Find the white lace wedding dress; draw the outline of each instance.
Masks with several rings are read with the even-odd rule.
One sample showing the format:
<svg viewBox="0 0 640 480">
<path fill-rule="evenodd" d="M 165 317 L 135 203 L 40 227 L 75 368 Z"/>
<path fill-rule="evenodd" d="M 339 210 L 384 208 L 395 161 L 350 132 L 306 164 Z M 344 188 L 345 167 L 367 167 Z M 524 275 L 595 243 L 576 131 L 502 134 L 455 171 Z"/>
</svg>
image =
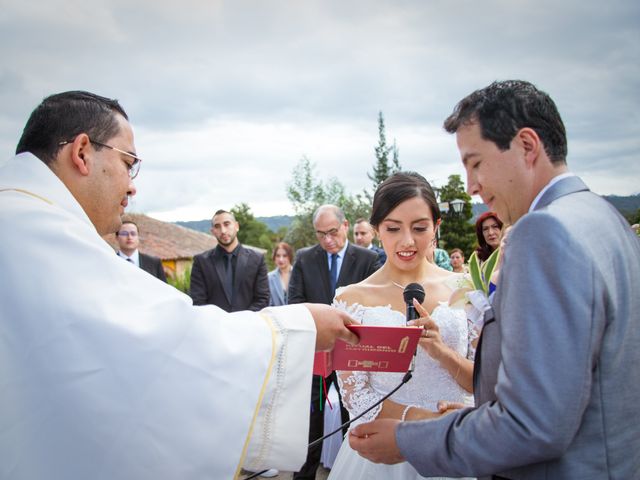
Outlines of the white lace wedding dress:
<svg viewBox="0 0 640 480">
<path fill-rule="evenodd" d="M 458 401 L 473 407 L 473 396 L 457 384 L 449 373 L 443 368 L 420 347 L 418 347 L 413 377 L 407 384 L 402 386 L 391 398 L 395 402 L 407 405 L 414 405 L 435 411 L 438 400 Z M 353 372 L 338 372 L 338 380 L 344 404 L 352 418 L 358 415 L 380 399 L 400 383 L 404 373 L 362 372 Z M 342 445 L 329 476 L 331 480 L 378 479 L 403 480 L 424 478 L 407 462 L 394 465 L 375 464 L 358 455 L 349 445 L 348 441 L 343 441 Z M 436 308 L 431 315 L 438 325 L 443 342 L 463 356 L 471 359 L 474 353 L 470 343 L 475 337 L 475 331 L 469 327 L 465 312 L 461 309 L 452 309 L 444 302 Z M 334 302 L 334 306 L 347 312 L 364 325 L 405 325 L 405 314 L 394 310 L 389 306 L 365 307 L 357 304 L 348 306 L 343 302 Z M 352 427 L 359 423 L 372 421 L 377 417 L 382 407 L 378 406 L 352 424 Z"/>
</svg>

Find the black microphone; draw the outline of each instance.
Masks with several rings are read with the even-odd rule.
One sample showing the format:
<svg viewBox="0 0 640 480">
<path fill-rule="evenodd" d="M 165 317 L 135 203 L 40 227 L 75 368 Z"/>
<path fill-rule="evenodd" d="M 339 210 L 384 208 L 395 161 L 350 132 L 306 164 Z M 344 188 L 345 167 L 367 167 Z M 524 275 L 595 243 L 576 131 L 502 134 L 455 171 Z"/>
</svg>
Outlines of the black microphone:
<svg viewBox="0 0 640 480">
<path fill-rule="evenodd" d="M 414 307 L 413 302 L 414 297 L 421 305 L 424 301 L 425 297 L 425 291 L 422 285 L 418 283 L 410 283 L 405 287 L 403 292 L 403 296 L 406 306 L 406 320 L 407 324 L 410 320 L 414 320 L 420 318 Z"/>
<path fill-rule="evenodd" d="M 420 318 L 413 304 L 414 297 L 421 305 L 425 298 L 425 291 L 422 285 L 418 283 L 410 283 L 405 288 L 403 292 L 403 296 L 406 306 L 406 322 Z M 415 367 L 417 348 L 413 356 L 409 369 L 409 373 L 413 371 Z"/>
</svg>

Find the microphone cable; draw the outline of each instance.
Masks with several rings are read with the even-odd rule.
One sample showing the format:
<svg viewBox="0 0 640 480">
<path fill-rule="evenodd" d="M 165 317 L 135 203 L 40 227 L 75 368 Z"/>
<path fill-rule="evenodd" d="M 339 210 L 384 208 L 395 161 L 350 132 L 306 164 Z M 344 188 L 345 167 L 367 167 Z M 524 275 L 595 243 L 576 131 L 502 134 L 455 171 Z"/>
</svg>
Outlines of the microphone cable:
<svg viewBox="0 0 640 480">
<path fill-rule="evenodd" d="M 352 419 L 349 420 L 333 431 L 315 440 L 308 444 L 308 448 L 313 447 L 327 438 L 337 433 L 342 431 L 343 428 L 348 426 L 353 422 L 359 419 L 364 415 L 382 403 L 396 392 L 412 378 L 412 369 L 409 369 L 405 374 L 400 384 L 399 384 L 387 394 L 368 408 Z M 262 471 L 254 473 L 250 476 L 245 478 L 245 480 L 253 479 L 268 471 L 268 468 Z"/>
<path fill-rule="evenodd" d="M 308 446 L 309 449 L 321 442 L 325 439 L 337 433 L 342 431 L 343 428 L 348 426 L 379 405 L 391 396 L 412 378 L 412 371 L 415 365 L 415 359 L 417 351 L 417 346 L 409 368 L 404 376 L 400 384 L 392 390 L 381 399 L 352 419 L 343 424 L 335 430 L 311 442 Z M 421 305 L 425 298 L 425 291 L 423 286 L 418 283 L 409 283 L 403 290 L 403 298 L 406 305 L 406 321 L 414 320 L 419 317 L 413 305 L 414 297 Z M 255 478 L 268 470 L 264 470 L 245 478 L 245 480 L 249 480 Z"/>
</svg>

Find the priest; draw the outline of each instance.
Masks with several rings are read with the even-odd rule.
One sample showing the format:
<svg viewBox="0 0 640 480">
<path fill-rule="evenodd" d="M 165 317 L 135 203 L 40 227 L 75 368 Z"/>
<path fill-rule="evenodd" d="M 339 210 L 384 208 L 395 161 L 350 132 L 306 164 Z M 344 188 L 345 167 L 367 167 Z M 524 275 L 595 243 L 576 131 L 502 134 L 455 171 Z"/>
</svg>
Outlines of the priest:
<svg viewBox="0 0 640 480">
<path fill-rule="evenodd" d="M 122 262 L 100 236 L 117 231 L 129 198 L 137 193 L 133 181 L 141 166 L 128 116 L 117 101 L 77 90 L 48 96 L 31 114 L 16 150 L 16 156 L 0 166 L 0 219 L 7 229 L 0 239 L 0 260 L 3 281 L 0 290 L 0 459 L 0 478 L 129 479 L 237 478 L 242 467 L 255 471 L 264 467 L 295 471 L 305 460 L 313 351 L 331 349 L 336 339 L 357 343 L 355 336 L 345 327 L 352 319 L 328 306 L 308 304 L 229 314 L 214 306 L 194 307 L 189 297 L 155 278 Z"/>
</svg>

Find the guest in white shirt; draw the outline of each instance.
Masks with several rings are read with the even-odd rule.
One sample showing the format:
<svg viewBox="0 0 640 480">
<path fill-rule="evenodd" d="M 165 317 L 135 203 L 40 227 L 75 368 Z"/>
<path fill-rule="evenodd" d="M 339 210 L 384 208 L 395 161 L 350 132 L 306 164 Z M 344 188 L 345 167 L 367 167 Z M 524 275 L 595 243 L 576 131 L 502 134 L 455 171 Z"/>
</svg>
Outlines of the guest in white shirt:
<svg viewBox="0 0 640 480">
<path fill-rule="evenodd" d="M 366 219 L 362 218 L 358 218 L 355 223 L 354 228 L 354 240 L 357 245 L 372 250 L 378 254 L 378 266 L 382 266 L 386 260 L 386 254 L 383 248 L 376 246 L 373 242 L 376 236 L 376 231 Z"/>
<path fill-rule="evenodd" d="M 161 260 L 157 257 L 140 253 L 138 249 L 140 238 L 137 224 L 130 220 L 124 220 L 122 225 L 116 235 L 117 240 L 119 247 L 118 255 L 128 261 L 141 268 L 166 283 L 166 277 Z"/>
</svg>

